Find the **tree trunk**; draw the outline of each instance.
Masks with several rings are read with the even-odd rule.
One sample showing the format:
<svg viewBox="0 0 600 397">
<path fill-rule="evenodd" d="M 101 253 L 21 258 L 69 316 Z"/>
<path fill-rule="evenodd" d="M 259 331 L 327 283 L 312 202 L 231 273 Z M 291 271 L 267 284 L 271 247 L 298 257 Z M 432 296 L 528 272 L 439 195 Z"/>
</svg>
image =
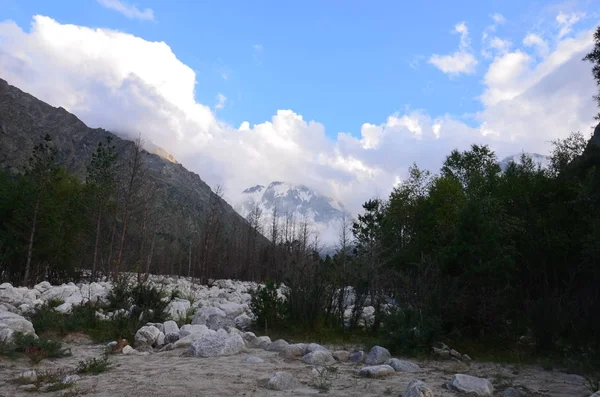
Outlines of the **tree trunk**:
<svg viewBox="0 0 600 397">
<path fill-rule="evenodd" d="M 119 273 L 123 257 L 124 246 L 125 242 L 128 223 L 128 206 L 125 207 L 123 222 L 123 229 L 121 234 L 120 243 L 114 274 L 114 279 L 116 279 Z"/>
<path fill-rule="evenodd" d="M 34 210 L 34 213 L 32 225 L 29 241 L 28 247 L 26 267 L 25 268 L 25 273 L 23 281 L 23 285 L 28 285 L 30 269 L 31 265 L 32 255 L 34 240 L 37 224 L 37 219 L 39 208 L 40 201 L 40 197 L 38 196 Z"/>
<path fill-rule="evenodd" d="M 94 251 L 93 257 L 92 270 L 92 281 L 96 281 L 96 272 L 97 262 L 98 250 L 100 238 L 101 225 L 102 207 L 100 207 L 99 210 L 97 218 L 96 231 Z"/>
<path fill-rule="evenodd" d="M 153 235 L 149 254 L 147 259 L 146 266 L 145 281 L 147 281 L 149 277 L 150 269 L 150 267 L 152 260 L 155 245 L 156 235 L 156 230 Z"/>
</svg>

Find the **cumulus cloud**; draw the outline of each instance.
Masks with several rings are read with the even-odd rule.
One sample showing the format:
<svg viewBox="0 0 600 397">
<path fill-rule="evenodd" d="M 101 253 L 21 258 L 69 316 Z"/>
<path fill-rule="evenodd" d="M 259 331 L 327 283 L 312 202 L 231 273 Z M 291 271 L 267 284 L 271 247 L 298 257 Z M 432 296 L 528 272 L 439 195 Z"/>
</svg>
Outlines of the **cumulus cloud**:
<svg viewBox="0 0 600 397">
<path fill-rule="evenodd" d="M 154 21 L 154 11 L 149 8 L 145 8 L 144 10 L 140 10 L 136 7 L 125 2 L 118 0 L 96 0 L 99 4 L 107 8 L 118 12 L 130 19 L 146 20 L 150 21 Z"/>
<path fill-rule="evenodd" d="M 393 184 L 405 177 L 408 167 L 415 161 L 422 167 L 437 170 L 451 149 L 467 149 L 471 143 L 488 144 L 501 156 L 517 153 L 522 150 L 544 152 L 549 148 L 548 141 L 577 130 L 588 133 L 596 108 L 591 98 L 595 90 L 588 64 L 580 60 L 592 44 L 592 30 L 561 40 L 543 59 L 537 60 L 522 48 L 508 49 L 493 60 L 483 79 L 482 110 L 475 115 L 475 125 L 469 125 L 450 115 L 430 115 L 424 109 L 393 114 L 383 121 L 365 119 L 358 136 L 340 131 L 334 139 L 325 134 L 325 126 L 288 109 L 277 110 L 271 119 L 254 125 L 244 121 L 239 127 L 229 125 L 216 117 L 213 108 L 195 101 L 195 72 L 179 60 L 166 43 L 149 41 L 117 31 L 62 24 L 43 16 L 35 16 L 29 33 L 13 22 L 0 22 L 0 75 L 10 83 L 55 106 L 63 106 L 92 127 L 101 127 L 123 134 L 134 135 L 141 132 L 144 139 L 165 149 L 187 168 L 198 173 L 210 185 L 225 184 L 227 200 L 234 201 L 237 194 L 249 186 L 276 180 L 305 184 L 343 202 L 351 211 L 358 212 L 363 202 L 377 192 L 383 197 L 387 196 Z M 458 24 L 454 30 L 461 35 L 461 46 L 468 47 L 468 32 L 466 24 Z"/>
<path fill-rule="evenodd" d="M 476 58 L 468 49 L 470 42 L 468 28 L 465 22 L 461 22 L 454 26 L 453 33 L 458 33 L 460 36 L 459 49 L 450 55 L 442 55 L 434 54 L 430 57 L 428 62 L 433 65 L 444 73 L 450 75 L 469 74 L 474 73 L 477 62 Z"/>
<path fill-rule="evenodd" d="M 530 33 L 523 39 L 523 44 L 527 47 L 534 47 L 539 55 L 542 57 L 546 57 L 549 52 L 549 47 L 547 42 L 540 36 L 536 34 Z"/>
<path fill-rule="evenodd" d="M 221 93 L 218 93 L 217 96 L 217 104 L 215 105 L 215 109 L 223 109 L 227 100 L 227 97 Z"/>
</svg>

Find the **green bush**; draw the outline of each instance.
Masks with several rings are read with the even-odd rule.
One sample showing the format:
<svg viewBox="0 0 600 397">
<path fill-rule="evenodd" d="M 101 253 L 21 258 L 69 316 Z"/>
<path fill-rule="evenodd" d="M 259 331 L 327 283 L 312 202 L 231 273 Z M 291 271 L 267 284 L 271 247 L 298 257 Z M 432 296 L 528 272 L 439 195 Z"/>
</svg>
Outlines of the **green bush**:
<svg viewBox="0 0 600 397">
<path fill-rule="evenodd" d="M 97 375 L 110 369 L 112 365 L 109 361 L 106 354 L 101 358 L 91 358 L 84 361 L 80 361 L 76 369 L 76 373 L 90 375 L 88 374 Z"/>
<path fill-rule="evenodd" d="M 385 341 L 386 346 L 392 351 L 405 354 L 412 354 L 429 352 L 434 343 L 441 334 L 440 320 L 433 316 L 429 316 L 414 309 L 398 310 L 386 316 L 383 323 L 382 336 Z"/>
<path fill-rule="evenodd" d="M 287 306 L 285 300 L 278 295 L 277 286 L 272 280 L 267 280 L 264 287 L 260 286 L 255 290 L 249 291 L 251 298 L 250 308 L 255 316 L 254 327 L 265 331 L 269 328 L 276 329 L 284 325 L 287 317 Z"/>
<path fill-rule="evenodd" d="M 25 335 L 19 332 L 13 333 L 13 341 L 9 344 L 5 344 L 2 350 L 4 354 L 14 357 L 16 353 L 26 355 L 35 365 L 46 358 L 59 358 L 72 355 L 70 349 L 63 348 L 61 343 L 56 341 L 40 338 L 36 339 L 33 335 Z"/>
</svg>

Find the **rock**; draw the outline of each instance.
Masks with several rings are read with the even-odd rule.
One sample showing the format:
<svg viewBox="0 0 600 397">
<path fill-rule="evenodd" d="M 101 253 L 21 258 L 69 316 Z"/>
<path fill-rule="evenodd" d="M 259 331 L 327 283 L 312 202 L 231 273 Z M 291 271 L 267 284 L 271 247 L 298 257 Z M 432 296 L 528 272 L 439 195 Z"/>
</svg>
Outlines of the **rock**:
<svg viewBox="0 0 600 397">
<path fill-rule="evenodd" d="M 157 327 L 153 326 L 145 326 L 140 328 L 135 335 L 135 345 L 138 349 L 144 346 L 152 346 L 156 343 L 158 338 L 161 331 Z"/>
<path fill-rule="evenodd" d="M 270 337 L 266 336 L 258 336 L 260 337 L 256 337 L 256 339 L 252 341 L 249 347 L 252 348 L 259 348 L 264 349 L 266 350 L 268 346 L 272 343 Z"/>
<path fill-rule="evenodd" d="M 16 332 L 20 332 L 26 335 L 32 335 L 37 339 L 32 323 L 20 315 L 12 312 L 5 311 L 0 313 L 0 342 L 12 342 L 12 335 Z"/>
<path fill-rule="evenodd" d="M 264 386 L 269 389 L 274 390 L 280 391 L 294 388 L 297 383 L 293 375 L 287 372 L 278 371 L 265 382 Z"/>
<path fill-rule="evenodd" d="M 306 347 L 307 345 L 303 343 L 299 343 L 295 344 L 291 344 L 284 350 L 280 352 L 280 355 L 286 358 L 290 358 L 301 357 L 306 354 L 305 353 Z"/>
<path fill-rule="evenodd" d="M 223 317 L 227 317 L 224 311 L 218 308 L 214 307 L 203 307 L 199 309 L 195 313 L 192 318 L 192 325 L 205 325 L 208 318 L 212 315 L 220 316 Z"/>
<path fill-rule="evenodd" d="M 144 325 L 148 326 L 152 326 L 156 327 L 159 331 L 164 333 L 164 324 L 162 323 L 147 323 Z"/>
<path fill-rule="evenodd" d="M 335 360 L 342 362 L 348 361 L 350 357 L 350 353 L 348 351 L 340 350 L 341 351 L 336 351 L 332 353 L 332 357 L 333 356 Z"/>
<path fill-rule="evenodd" d="M 159 334 L 154 345 L 154 346 L 158 347 L 162 347 L 165 343 L 165 336 L 163 332 L 159 332 Z"/>
<path fill-rule="evenodd" d="M 27 385 L 22 385 L 18 387 L 18 389 L 29 392 L 32 392 L 37 391 L 38 388 L 37 387 L 35 384 L 25 384 Z"/>
<path fill-rule="evenodd" d="M 21 383 L 36 383 L 38 378 L 37 376 L 37 372 L 34 370 L 26 370 L 28 371 L 21 372 L 18 377 L 18 381 Z"/>
<path fill-rule="evenodd" d="M 180 298 L 176 298 L 170 302 L 166 309 L 169 314 L 171 318 L 180 319 L 185 319 L 187 315 L 188 310 L 191 308 L 191 304 L 189 300 Z"/>
<path fill-rule="evenodd" d="M 65 384 L 73 383 L 81 379 L 81 377 L 80 376 L 76 374 L 71 374 L 73 375 L 68 375 L 63 379 L 62 383 Z"/>
<path fill-rule="evenodd" d="M 170 351 L 174 349 L 176 349 L 175 348 L 174 344 L 170 343 L 168 343 L 159 350 L 159 352 Z"/>
<path fill-rule="evenodd" d="M 448 389 L 456 391 L 466 393 L 472 393 L 477 396 L 493 396 L 494 388 L 492 384 L 488 379 L 480 378 L 468 375 L 462 374 L 456 374 L 448 384 Z"/>
<path fill-rule="evenodd" d="M 450 358 L 450 352 L 451 351 L 434 347 L 433 348 L 433 353 L 443 358 Z"/>
<path fill-rule="evenodd" d="M 462 356 L 462 360 L 466 362 L 471 362 L 472 360 L 470 356 L 466 354 L 463 354 Z"/>
<path fill-rule="evenodd" d="M 461 353 L 453 349 L 451 349 L 450 352 L 450 356 L 459 359 L 463 358 L 462 357 Z"/>
<path fill-rule="evenodd" d="M 73 310 L 72 309 L 73 304 L 69 302 L 66 302 L 56 307 L 54 310 L 58 312 L 64 314 L 69 313 Z"/>
<path fill-rule="evenodd" d="M 302 361 L 306 363 L 311 365 L 322 366 L 330 365 L 335 363 L 335 360 L 330 352 L 326 350 L 325 351 L 321 350 L 316 350 L 307 354 L 302 357 Z"/>
<path fill-rule="evenodd" d="M 219 308 L 224 312 L 227 317 L 234 318 L 240 315 L 245 312 L 248 308 L 248 306 L 244 304 L 242 304 L 231 302 L 227 302 L 229 303 L 222 304 Z"/>
<path fill-rule="evenodd" d="M 216 334 L 205 334 L 193 342 L 189 348 L 187 355 L 198 357 L 206 357 L 227 356 L 237 354 L 241 352 L 245 348 L 245 344 L 241 336 L 237 334 L 223 336 Z"/>
<path fill-rule="evenodd" d="M 122 352 L 123 355 L 134 355 L 139 352 L 136 351 L 136 350 L 129 345 L 123 347 Z"/>
<path fill-rule="evenodd" d="M 434 397 L 433 391 L 428 387 L 427 387 L 425 383 L 420 380 L 414 380 L 409 383 L 402 396 L 403 397 Z"/>
<path fill-rule="evenodd" d="M 383 364 L 385 365 L 379 365 L 363 367 L 359 372 L 359 376 L 373 378 L 379 378 L 387 376 L 395 373 L 394 369 L 391 366 Z"/>
<path fill-rule="evenodd" d="M 349 359 L 350 361 L 355 363 L 359 363 L 364 361 L 365 355 L 364 351 L 361 350 L 361 351 L 354 352 L 350 354 Z"/>
<path fill-rule="evenodd" d="M 242 314 L 234 318 L 234 323 L 236 327 L 242 330 L 246 330 L 251 326 L 252 322 L 252 318 L 243 312 Z"/>
<path fill-rule="evenodd" d="M 388 350 L 380 346 L 374 346 L 369 352 L 366 356 L 364 362 L 368 365 L 379 365 L 384 363 L 392 357 Z"/>
<path fill-rule="evenodd" d="M 510 387 L 504 390 L 503 395 L 503 397 L 528 397 L 530 394 L 523 388 L 518 386 L 516 387 Z M 591 396 L 592 397 L 600 397 L 600 392 L 598 392 Z"/>
<path fill-rule="evenodd" d="M 262 358 L 254 356 L 245 356 L 242 360 L 243 362 L 254 363 L 264 363 L 264 361 Z"/>
<path fill-rule="evenodd" d="M 593 393 L 590 397 L 600 397 L 600 391 L 596 391 L 598 392 Z M 596 127 L 596 131 L 598 131 L 598 127 Z M 600 143 L 600 140 L 599 141 Z"/>
<path fill-rule="evenodd" d="M 165 336 L 165 343 L 174 343 L 179 340 L 180 336 L 180 334 L 179 336 L 180 330 L 176 322 L 171 320 L 167 321 L 163 324 L 163 332 Z"/>
<path fill-rule="evenodd" d="M 416 372 L 420 371 L 420 367 L 416 364 L 412 362 L 395 358 L 391 358 L 384 363 L 388 365 L 390 365 L 397 372 Z"/>
<path fill-rule="evenodd" d="M 311 344 L 305 345 L 304 355 L 315 351 L 327 351 L 329 350 L 319 344 L 313 343 L 309 343 Z"/>
<path fill-rule="evenodd" d="M 284 351 L 288 348 L 289 344 L 285 340 L 281 339 L 280 339 L 273 342 L 271 343 L 267 346 L 266 346 L 265 350 L 279 352 Z"/>
<path fill-rule="evenodd" d="M 180 339 L 186 337 L 190 335 L 200 335 L 208 332 L 209 330 L 207 326 L 203 324 L 202 325 L 198 324 L 187 324 L 182 326 L 179 332 L 179 335 Z"/>
<path fill-rule="evenodd" d="M 220 315 L 213 314 L 208 317 L 205 321 L 207 327 L 212 330 L 218 330 L 223 329 L 230 326 L 235 326 L 234 320 L 228 317 L 224 317 Z"/>
<path fill-rule="evenodd" d="M 43 293 L 52 288 L 52 285 L 47 281 L 42 281 L 34 286 L 34 289 L 40 292 L 41 293 Z"/>
</svg>

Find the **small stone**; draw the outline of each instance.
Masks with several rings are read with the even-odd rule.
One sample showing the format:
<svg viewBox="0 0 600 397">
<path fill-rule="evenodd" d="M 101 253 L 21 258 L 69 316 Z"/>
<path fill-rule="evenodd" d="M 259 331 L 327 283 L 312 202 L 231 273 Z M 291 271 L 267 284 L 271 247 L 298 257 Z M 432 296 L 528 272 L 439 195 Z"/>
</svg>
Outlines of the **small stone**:
<svg viewBox="0 0 600 397">
<path fill-rule="evenodd" d="M 488 379 L 475 377 L 473 376 L 462 374 L 456 374 L 448 384 L 448 389 L 456 391 L 466 393 L 472 393 L 477 396 L 493 396 L 494 388 L 492 384 Z"/>
<path fill-rule="evenodd" d="M 18 389 L 29 392 L 32 392 L 37 390 L 37 386 L 34 384 L 25 384 L 27 385 L 22 385 L 18 387 Z"/>
<path fill-rule="evenodd" d="M 359 363 L 364 361 L 365 354 L 364 351 L 361 350 L 361 351 L 354 352 L 350 354 L 349 359 L 350 361 L 355 363 Z"/>
<path fill-rule="evenodd" d="M 397 359 L 398 358 L 393 358 L 386 361 L 385 364 L 390 365 L 397 372 L 416 372 L 420 371 L 420 367 L 416 364 L 409 361 Z"/>
<path fill-rule="evenodd" d="M 268 389 L 280 391 L 290 389 L 296 387 L 296 382 L 292 374 L 287 372 L 279 371 L 274 373 L 274 375 L 267 380 L 265 386 Z"/>
<path fill-rule="evenodd" d="M 369 365 L 379 365 L 384 363 L 392 357 L 388 350 L 380 346 L 374 346 L 369 352 L 365 358 L 365 363 Z"/>
<path fill-rule="evenodd" d="M 63 380 L 62 383 L 65 384 L 73 383 L 81 379 L 81 378 L 79 375 L 75 374 L 71 375 L 67 375 Z"/>
<path fill-rule="evenodd" d="M 336 351 L 332 353 L 332 355 L 336 361 L 345 362 L 349 360 L 350 354 L 348 351 L 340 350 L 341 351 Z"/>
<path fill-rule="evenodd" d="M 414 380 L 410 382 L 402 396 L 405 397 L 434 397 L 433 391 L 428 387 L 427 387 L 425 383 L 420 380 Z"/>
<path fill-rule="evenodd" d="M 264 361 L 262 358 L 254 356 L 245 356 L 242 360 L 243 362 L 254 363 L 263 363 Z"/>
<path fill-rule="evenodd" d="M 363 367 L 359 372 L 359 376 L 373 378 L 381 378 L 395 373 L 394 369 L 391 366 L 383 364 L 385 365 L 379 365 Z"/>
<path fill-rule="evenodd" d="M 34 370 L 28 370 L 19 374 L 18 378 L 19 382 L 24 383 L 35 383 L 37 380 L 37 372 Z"/>
<path fill-rule="evenodd" d="M 270 351 L 274 351 L 279 352 L 283 351 L 287 349 L 289 345 L 285 340 L 281 339 L 280 339 L 273 342 L 266 347 L 265 350 Z"/>
<path fill-rule="evenodd" d="M 322 366 L 334 364 L 335 360 L 330 352 L 321 350 L 317 350 L 303 356 L 302 361 L 308 364 Z"/>
</svg>

